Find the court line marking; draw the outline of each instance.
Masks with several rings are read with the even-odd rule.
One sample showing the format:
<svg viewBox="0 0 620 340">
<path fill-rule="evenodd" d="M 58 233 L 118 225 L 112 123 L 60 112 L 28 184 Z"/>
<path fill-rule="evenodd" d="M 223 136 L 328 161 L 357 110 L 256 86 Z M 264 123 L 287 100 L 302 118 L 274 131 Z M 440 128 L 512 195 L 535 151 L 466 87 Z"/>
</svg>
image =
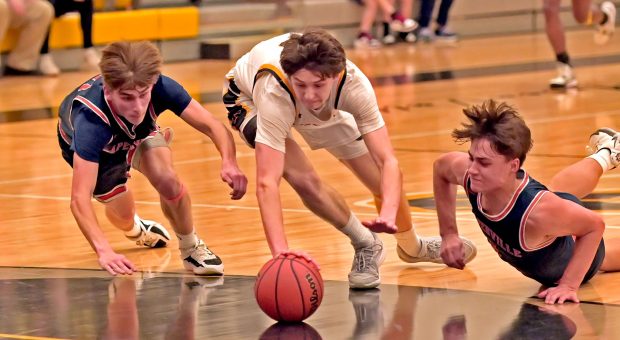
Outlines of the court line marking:
<svg viewBox="0 0 620 340">
<path fill-rule="evenodd" d="M 7 184 L 12 184 L 24 182 L 39 181 L 43 181 L 53 179 L 72 177 L 73 173 L 69 172 L 65 174 L 54 175 L 35 177 L 7 180 L 0 181 L 0 185 Z M 213 156 L 211 157 L 207 157 L 173 162 L 174 165 L 182 165 L 222 160 L 220 156 Z M 237 153 L 236 157 L 239 158 L 243 157 L 254 156 L 254 153 Z"/>
<path fill-rule="evenodd" d="M 28 195 L 0 194 L 0 199 L 36 199 L 60 201 L 70 201 L 70 197 L 60 196 Z M 230 210 L 249 210 L 260 211 L 260 207 L 250 206 L 251 207 L 232 205 L 224 205 L 200 203 L 192 203 L 191 206 L 198 208 L 208 208 Z M 430 211 L 428 212 L 410 212 L 411 216 L 419 221 L 421 219 L 436 219 L 436 212 Z M 466 217 L 462 216 L 472 215 L 470 211 L 457 211 L 456 213 L 458 221 L 463 222 L 476 222 L 476 218 Z M 309 209 L 303 209 L 283 208 L 282 212 L 303 213 L 308 213 L 313 214 Z M 159 206 L 161 202 L 145 201 L 136 200 L 135 204 Z M 377 213 L 370 213 L 358 212 L 352 211 L 356 216 L 377 217 Z M 606 216 L 620 216 L 620 211 L 618 212 L 597 211 L 597 213 Z M 620 229 L 620 226 L 607 225 L 606 228 L 611 229 Z M 353 204 L 354 206 L 367 207 L 367 206 L 357 204 L 358 202 Z M 414 220 L 414 227 L 417 223 Z"/>
<path fill-rule="evenodd" d="M 543 123 L 555 122 L 589 118 L 598 115 L 620 115 L 620 110 L 615 110 L 611 111 L 606 111 L 572 115 L 527 120 L 529 125 Z M 441 135 L 449 135 L 453 130 L 436 130 L 434 131 L 420 132 L 408 134 L 391 134 L 390 139 L 395 140 L 410 139 L 427 137 Z M 5 184 L 11 184 L 23 182 L 37 181 L 60 178 L 71 177 L 73 173 L 66 173 L 68 174 L 35 177 L 0 181 L 0 185 Z M 207 157 L 181 161 L 175 161 L 173 165 L 182 165 L 221 160 L 221 156 L 214 156 L 210 157 Z M 247 153 L 237 153 L 236 157 L 238 158 L 254 156 L 255 152 L 251 152 Z M 620 177 L 620 175 L 607 175 L 603 177 L 613 178 Z M 302 148 L 309 150 L 304 144 Z"/>
<path fill-rule="evenodd" d="M 65 338 L 54 338 L 48 337 L 28 336 L 12 334 L 6 334 L 0 333 L 0 337 L 5 338 L 15 339 L 34 340 L 69 340 Z"/>
</svg>

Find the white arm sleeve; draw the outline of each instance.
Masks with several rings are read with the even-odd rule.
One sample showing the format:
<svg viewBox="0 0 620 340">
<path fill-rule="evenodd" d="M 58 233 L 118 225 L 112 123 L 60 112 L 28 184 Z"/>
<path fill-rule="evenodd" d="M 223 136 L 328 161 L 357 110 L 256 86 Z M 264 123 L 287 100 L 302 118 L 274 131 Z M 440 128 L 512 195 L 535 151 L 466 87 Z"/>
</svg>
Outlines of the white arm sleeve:
<svg viewBox="0 0 620 340">
<path fill-rule="evenodd" d="M 289 94 L 281 87 L 273 76 L 266 75 L 259 78 L 254 86 L 253 99 L 257 109 L 257 125 L 256 142 L 264 144 L 285 154 L 285 139 L 290 135 L 293 124 L 295 120 L 295 108 Z"/>
</svg>

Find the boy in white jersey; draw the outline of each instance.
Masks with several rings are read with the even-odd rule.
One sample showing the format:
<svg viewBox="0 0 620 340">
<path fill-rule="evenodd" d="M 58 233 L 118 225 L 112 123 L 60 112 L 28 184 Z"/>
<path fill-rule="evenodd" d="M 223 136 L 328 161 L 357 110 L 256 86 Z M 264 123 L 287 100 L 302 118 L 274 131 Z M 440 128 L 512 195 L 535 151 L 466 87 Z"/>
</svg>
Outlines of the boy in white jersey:
<svg viewBox="0 0 620 340">
<path fill-rule="evenodd" d="M 434 164 L 434 192 L 442 238 L 441 255 L 447 265 L 463 269 L 463 259 L 455 214 L 456 204 L 456 185 L 462 185 L 472 206 L 472 210 L 487 240 L 502 259 L 525 275 L 548 287 L 537 295 L 549 304 L 571 301 L 578 302 L 577 289 L 600 271 L 620 271 L 620 240 L 614 239 L 603 243 L 602 236 L 606 225 L 600 215 L 584 207 L 578 199 L 591 193 L 603 173 L 619 165 L 620 135 L 608 128 L 600 129 L 591 135 L 589 148 L 593 154 L 564 169 L 553 177 L 549 189 L 528 175 L 521 167 L 532 145 L 530 130 L 516 111 L 509 105 L 491 100 L 462 110 L 469 121 L 451 134 L 459 142 L 471 141 L 469 153 L 453 152 L 442 155 Z"/>
<path fill-rule="evenodd" d="M 341 44 L 323 29 L 311 29 L 302 34 L 286 34 L 260 43 L 240 59 L 227 75 L 223 100 L 228 110 L 231 124 L 249 145 L 256 148 L 257 174 L 257 194 L 268 243 L 274 256 L 291 253 L 310 258 L 307 254 L 289 249 L 285 236 L 279 191 L 279 182 L 282 177 L 294 188 L 309 209 L 348 236 L 356 251 L 349 280 L 351 288 L 372 288 L 380 285 L 379 267 L 385 256 L 381 240 L 371 231 L 396 233 L 399 257 L 408 263 L 422 261 L 442 263 L 439 255 L 440 237 L 418 238 L 413 231 L 408 205 L 402 190 L 402 176 L 370 83 L 361 71 L 347 59 Z M 321 181 L 308 159 L 290 133 L 294 126 L 312 149 L 325 148 L 349 168 L 374 194 L 380 215 L 371 221 L 361 222 L 352 214 L 340 194 Z M 464 239 L 463 253 L 468 262 L 476 255 L 475 245 Z"/>
</svg>

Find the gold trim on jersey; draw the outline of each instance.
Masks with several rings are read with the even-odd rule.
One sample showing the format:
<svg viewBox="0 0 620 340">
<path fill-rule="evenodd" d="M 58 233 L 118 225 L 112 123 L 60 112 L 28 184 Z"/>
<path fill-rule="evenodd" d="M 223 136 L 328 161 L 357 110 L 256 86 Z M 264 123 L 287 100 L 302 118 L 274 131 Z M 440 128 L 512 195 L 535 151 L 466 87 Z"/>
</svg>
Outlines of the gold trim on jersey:
<svg viewBox="0 0 620 340">
<path fill-rule="evenodd" d="M 296 105 L 295 95 L 294 91 L 290 85 L 287 78 L 280 69 L 273 65 L 269 64 L 262 64 L 254 77 L 253 86 L 254 87 L 257 80 L 267 72 L 273 75 L 281 86 L 287 91 L 295 107 Z"/>
<path fill-rule="evenodd" d="M 346 72 L 346 67 L 344 70 L 340 72 L 339 77 L 337 91 L 335 99 L 334 106 L 336 108 L 338 108 L 338 104 L 341 92 L 343 88 L 346 81 L 346 77 L 347 73 Z"/>
</svg>

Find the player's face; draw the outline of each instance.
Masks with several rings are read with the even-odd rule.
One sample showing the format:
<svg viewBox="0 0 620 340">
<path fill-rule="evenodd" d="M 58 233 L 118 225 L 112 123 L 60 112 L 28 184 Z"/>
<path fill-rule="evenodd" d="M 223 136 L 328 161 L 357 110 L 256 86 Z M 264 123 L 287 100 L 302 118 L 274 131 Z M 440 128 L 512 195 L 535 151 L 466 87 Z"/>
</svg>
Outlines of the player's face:
<svg viewBox="0 0 620 340">
<path fill-rule="evenodd" d="M 473 140 L 469 152 L 471 162 L 468 170 L 471 181 L 471 190 L 478 193 L 484 193 L 496 190 L 501 189 L 505 186 L 510 186 L 514 184 L 516 173 L 519 169 L 519 159 L 510 159 L 494 150 L 489 140 L 485 138 Z"/>
<path fill-rule="evenodd" d="M 110 104 L 115 113 L 123 117 L 132 124 L 137 125 L 142 122 L 146 114 L 151 98 L 152 85 L 145 87 L 138 87 L 130 89 L 115 89 L 115 90 L 104 88 L 104 92 L 107 100 Z"/>
<path fill-rule="evenodd" d="M 306 108 L 314 110 L 321 109 L 329 97 L 334 84 L 337 80 L 338 76 L 330 77 L 325 77 L 318 73 L 305 69 L 301 69 L 293 74 L 290 78 L 292 86 L 297 98 Z"/>
</svg>

